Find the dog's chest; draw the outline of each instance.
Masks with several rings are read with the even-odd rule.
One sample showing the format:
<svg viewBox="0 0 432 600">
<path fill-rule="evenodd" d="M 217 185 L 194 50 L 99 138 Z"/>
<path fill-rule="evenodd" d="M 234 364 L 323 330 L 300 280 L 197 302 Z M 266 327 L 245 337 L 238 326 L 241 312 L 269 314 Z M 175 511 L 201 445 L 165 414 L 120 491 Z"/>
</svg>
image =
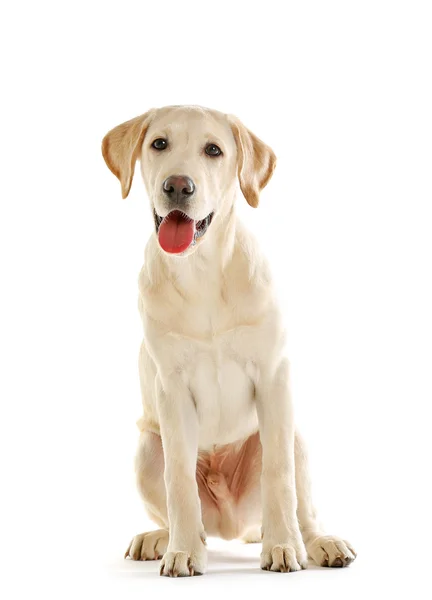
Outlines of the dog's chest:
<svg viewBox="0 0 432 600">
<path fill-rule="evenodd" d="M 215 445 L 222 445 L 245 439 L 258 430 L 255 396 L 255 383 L 257 379 L 257 365 L 263 365 L 263 355 L 270 354 L 273 341 L 266 323 L 271 310 L 271 297 L 268 292 L 267 282 L 264 276 L 251 278 L 246 268 L 239 268 L 219 279 L 203 273 L 200 285 L 187 284 L 180 279 L 173 282 L 169 280 L 157 292 L 158 302 L 153 301 L 152 296 L 142 284 L 142 312 L 147 343 L 156 359 L 162 378 L 167 373 L 178 373 L 188 388 L 196 406 L 199 422 L 199 449 L 208 449 Z"/>
<path fill-rule="evenodd" d="M 192 396 L 196 405 L 200 428 L 199 441 L 200 448 L 204 449 L 214 444 L 227 444 L 247 437 L 258 429 L 255 401 L 254 370 L 253 363 L 242 354 L 238 339 L 238 331 L 234 330 L 214 337 L 210 344 L 196 343 L 193 353 L 193 360 L 185 369 L 185 373 Z"/>
</svg>

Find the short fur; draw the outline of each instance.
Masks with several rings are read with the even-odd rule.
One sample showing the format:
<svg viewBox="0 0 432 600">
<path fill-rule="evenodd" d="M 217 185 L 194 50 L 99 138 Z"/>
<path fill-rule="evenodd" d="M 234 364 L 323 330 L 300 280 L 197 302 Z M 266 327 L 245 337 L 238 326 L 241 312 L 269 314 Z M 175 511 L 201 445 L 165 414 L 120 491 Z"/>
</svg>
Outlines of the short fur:
<svg viewBox="0 0 432 600">
<path fill-rule="evenodd" d="M 136 160 L 140 158 L 141 170 L 153 211 L 164 218 L 172 207 L 161 187 L 165 178 L 183 173 L 194 180 L 197 194 L 182 208 L 196 222 L 214 211 L 214 218 L 205 235 L 181 255 L 166 254 L 159 245 L 156 232 L 149 239 L 139 280 L 139 304 L 145 332 L 139 360 L 144 415 L 138 423 L 141 432 L 136 461 L 137 483 L 149 514 L 161 529 L 134 537 L 125 555 L 137 560 L 162 558 L 160 573 L 169 576 L 188 576 L 206 571 L 205 534 L 262 542 L 261 568 L 285 573 L 306 568 L 308 555 L 320 566 L 343 567 L 353 561 L 356 555 L 349 542 L 323 533 L 312 505 L 305 447 L 294 426 L 288 362 L 283 353 L 284 331 L 268 265 L 253 238 L 237 219 L 234 208 L 236 199 L 241 193 L 252 207 L 258 206 L 259 193 L 271 178 L 277 160 L 272 150 L 235 118 L 207 108 L 178 106 L 152 110 L 111 130 L 104 138 L 102 148 L 107 165 L 121 182 L 123 198 L 129 194 Z M 208 142 L 221 147 L 223 155 L 212 159 L 203 151 Z M 160 136 L 169 140 L 169 147 L 161 153 L 150 146 Z"/>
</svg>

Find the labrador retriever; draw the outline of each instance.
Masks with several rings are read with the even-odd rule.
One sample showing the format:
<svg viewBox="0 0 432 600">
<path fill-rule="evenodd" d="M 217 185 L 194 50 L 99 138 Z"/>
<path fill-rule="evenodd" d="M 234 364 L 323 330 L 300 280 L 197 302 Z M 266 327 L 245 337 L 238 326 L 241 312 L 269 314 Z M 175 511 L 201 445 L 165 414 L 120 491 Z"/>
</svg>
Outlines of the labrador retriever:
<svg viewBox="0 0 432 600">
<path fill-rule="evenodd" d="M 160 574 L 173 577 L 203 574 L 206 569 L 206 534 L 227 539 L 239 538 L 247 542 L 262 542 L 261 567 L 269 571 L 290 572 L 306 568 L 309 555 L 319 566 L 346 567 L 357 557 L 348 541 L 324 534 L 312 505 L 305 447 L 294 425 L 288 360 L 284 357 L 284 333 L 269 267 L 252 236 L 235 216 L 235 199 L 242 194 L 251 207 L 257 207 L 261 191 L 270 179 L 277 162 L 273 151 L 234 117 L 197 106 L 173 106 L 152 110 L 112 129 L 103 139 L 102 152 L 107 165 L 120 181 L 123 199 L 129 195 L 137 159 L 140 163 L 154 221 L 154 231 L 146 247 L 144 265 L 139 276 L 139 305 L 145 331 L 139 361 L 144 416 L 139 420 L 140 437 L 136 460 L 137 484 L 149 515 L 161 529 L 135 536 L 125 554 L 135 560 L 161 559 Z"/>
</svg>

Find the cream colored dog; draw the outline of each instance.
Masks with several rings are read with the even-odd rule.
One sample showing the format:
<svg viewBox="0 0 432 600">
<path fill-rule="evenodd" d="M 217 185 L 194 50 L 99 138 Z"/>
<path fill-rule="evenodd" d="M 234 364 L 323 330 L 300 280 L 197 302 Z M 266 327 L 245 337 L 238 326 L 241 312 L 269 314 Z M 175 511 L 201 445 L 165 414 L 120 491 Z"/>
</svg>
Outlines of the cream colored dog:
<svg viewBox="0 0 432 600">
<path fill-rule="evenodd" d="M 120 179 L 123 198 L 129 194 L 136 162 L 139 158 L 156 228 L 146 247 L 145 260 L 139 279 L 139 302 L 145 333 L 139 360 L 144 415 L 139 422 L 141 434 L 136 459 L 137 483 L 149 514 L 162 529 L 135 536 L 125 554 L 135 560 L 161 559 L 160 574 L 176 577 L 206 572 L 205 533 L 227 539 L 240 538 L 248 542 L 262 541 L 261 567 L 266 570 L 288 572 L 306 568 L 308 555 L 321 566 L 342 567 L 351 563 L 357 555 L 347 541 L 323 534 L 312 506 L 305 450 L 294 425 L 289 379 L 289 363 L 283 354 L 284 334 L 269 268 L 255 241 L 235 217 L 235 201 L 240 191 L 251 206 L 257 207 L 260 191 L 272 176 L 276 161 L 274 152 L 235 118 L 206 108 L 176 106 L 152 110 L 111 130 L 103 139 L 103 155 L 109 168 Z"/>
</svg>

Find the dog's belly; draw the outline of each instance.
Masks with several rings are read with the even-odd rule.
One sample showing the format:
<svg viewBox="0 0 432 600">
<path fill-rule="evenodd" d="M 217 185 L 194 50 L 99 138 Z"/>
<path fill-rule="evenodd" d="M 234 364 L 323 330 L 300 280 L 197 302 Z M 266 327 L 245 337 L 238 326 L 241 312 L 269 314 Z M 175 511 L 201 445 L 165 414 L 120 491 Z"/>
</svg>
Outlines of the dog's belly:
<svg viewBox="0 0 432 600">
<path fill-rule="evenodd" d="M 197 407 L 199 423 L 199 448 L 205 450 L 211 449 L 215 445 L 223 445 L 243 440 L 258 430 L 258 423 L 254 397 L 254 385 L 245 368 L 230 357 L 218 358 L 209 353 L 203 353 L 198 355 L 189 378 L 190 389 Z"/>
<path fill-rule="evenodd" d="M 257 526 L 261 521 L 260 477 L 261 473 L 261 447 L 259 434 L 255 433 L 243 442 L 214 447 L 210 452 L 201 451 L 198 455 L 196 475 L 201 503 L 204 527 L 209 535 L 216 535 L 226 539 L 242 538 L 252 526 Z"/>
</svg>

